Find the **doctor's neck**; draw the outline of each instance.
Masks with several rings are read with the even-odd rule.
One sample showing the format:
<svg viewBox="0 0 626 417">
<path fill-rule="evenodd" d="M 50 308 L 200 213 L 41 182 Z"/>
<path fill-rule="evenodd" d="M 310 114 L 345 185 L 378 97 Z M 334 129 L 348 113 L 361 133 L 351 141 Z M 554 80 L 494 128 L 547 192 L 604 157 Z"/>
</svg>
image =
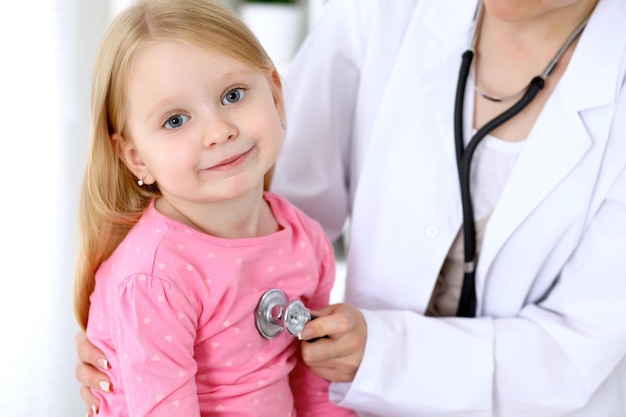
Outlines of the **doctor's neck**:
<svg viewBox="0 0 626 417">
<path fill-rule="evenodd" d="M 558 0 L 550 5 L 535 6 L 536 2 L 515 2 L 522 5 L 517 7 L 507 6 L 508 2 L 504 2 L 500 0 L 483 0 L 484 10 L 480 33 L 483 37 L 497 34 L 502 41 L 520 47 L 524 45 L 538 47 L 542 45 L 554 43 L 558 44 L 563 42 L 581 22 L 591 14 L 599 0 L 562 1 L 563 5 L 558 5 Z"/>
</svg>

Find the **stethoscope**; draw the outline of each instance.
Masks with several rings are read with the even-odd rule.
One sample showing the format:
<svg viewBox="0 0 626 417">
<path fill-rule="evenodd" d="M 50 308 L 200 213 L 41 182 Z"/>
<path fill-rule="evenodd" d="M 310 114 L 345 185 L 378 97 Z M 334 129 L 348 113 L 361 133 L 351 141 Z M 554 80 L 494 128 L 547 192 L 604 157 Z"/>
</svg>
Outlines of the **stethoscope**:
<svg viewBox="0 0 626 417">
<path fill-rule="evenodd" d="M 264 293 L 260 299 L 255 311 L 255 324 L 260 334 L 267 339 L 272 339 L 276 337 L 286 329 L 293 336 L 299 337 L 306 323 L 314 318 L 310 312 L 300 300 L 294 300 L 289 302 L 284 292 L 279 289 L 270 289 Z"/>
<path fill-rule="evenodd" d="M 470 170 L 472 157 L 478 145 L 482 139 L 495 129 L 522 111 L 536 96 L 544 86 L 546 78 L 553 72 L 561 57 L 582 31 L 588 20 L 589 16 L 576 28 L 541 74 L 533 78 L 527 88 L 518 94 L 523 94 L 521 98 L 508 109 L 494 118 L 478 130 L 464 148 L 463 119 L 464 99 L 469 71 L 475 52 L 477 37 L 477 32 L 483 13 L 483 4 L 480 0 L 474 18 L 469 47 L 462 56 L 462 60 L 457 87 L 454 114 L 455 147 L 461 194 L 463 217 L 464 248 L 463 281 L 457 313 L 458 317 L 474 317 L 476 313 L 475 273 L 476 267 L 476 241 L 475 222 L 470 190 Z M 504 97 L 496 97 L 487 95 L 477 90 L 480 95 L 490 100 L 500 102 L 516 96 Z"/>
</svg>

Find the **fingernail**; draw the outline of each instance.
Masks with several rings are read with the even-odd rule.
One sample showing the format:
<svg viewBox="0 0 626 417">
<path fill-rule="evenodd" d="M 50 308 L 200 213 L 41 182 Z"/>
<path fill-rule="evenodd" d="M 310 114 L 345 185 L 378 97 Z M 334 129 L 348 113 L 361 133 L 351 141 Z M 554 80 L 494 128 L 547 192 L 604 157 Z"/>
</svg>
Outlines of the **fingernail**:
<svg viewBox="0 0 626 417">
<path fill-rule="evenodd" d="M 98 410 L 96 405 L 95 404 L 91 406 L 92 413 L 95 415 L 98 414 Z"/>
<path fill-rule="evenodd" d="M 110 392 L 110 389 L 111 385 L 109 381 L 101 380 L 99 383 L 99 385 L 102 391 L 106 392 Z"/>
<path fill-rule="evenodd" d="M 305 340 L 313 336 L 313 331 L 312 331 L 309 329 L 304 329 L 298 336 L 300 340 Z"/>
<path fill-rule="evenodd" d="M 100 365 L 101 363 L 101 368 L 106 370 L 109 369 L 109 363 L 107 359 L 104 358 L 100 358 L 102 359 L 99 359 Z"/>
</svg>

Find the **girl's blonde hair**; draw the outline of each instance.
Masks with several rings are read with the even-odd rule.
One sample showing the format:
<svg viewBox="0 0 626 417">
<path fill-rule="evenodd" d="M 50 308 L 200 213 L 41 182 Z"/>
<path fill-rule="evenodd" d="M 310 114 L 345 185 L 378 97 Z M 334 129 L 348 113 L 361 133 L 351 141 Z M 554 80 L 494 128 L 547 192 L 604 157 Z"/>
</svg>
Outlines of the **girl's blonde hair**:
<svg viewBox="0 0 626 417">
<path fill-rule="evenodd" d="M 75 279 L 74 312 L 80 325 L 86 329 L 90 302 L 89 297 L 95 286 L 95 273 L 103 261 L 107 259 L 137 221 L 151 199 L 160 194 L 157 186 L 139 187 L 134 176 L 119 157 L 116 143 L 111 139 L 114 133 L 122 134 L 125 128 L 124 99 L 125 83 L 134 60 L 145 44 L 157 40 L 174 40 L 204 49 L 215 50 L 225 53 L 268 75 L 279 114 L 284 115 L 281 81 L 275 67 L 257 39 L 233 11 L 219 0 L 141 0 L 120 14 L 109 26 L 101 42 L 95 61 L 91 92 L 91 144 L 82 188 L 79 223 L 80 229 L 80 248 Z M 271 172 L 266 175 L 267 188 Z"/>
</svg>

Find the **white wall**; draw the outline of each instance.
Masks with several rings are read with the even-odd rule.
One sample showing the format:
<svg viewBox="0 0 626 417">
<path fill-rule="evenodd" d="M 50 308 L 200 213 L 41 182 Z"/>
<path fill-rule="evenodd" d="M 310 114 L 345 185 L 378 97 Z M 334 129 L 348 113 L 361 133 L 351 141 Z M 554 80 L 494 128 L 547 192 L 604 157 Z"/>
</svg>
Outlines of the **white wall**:
<svg viewBox="0 0 626 417">
<path fill-rule="evenodd" d="M 14 417 L 39 416 L 64 417 L 86 415 L 74 377 L 75 351 L 73 339 L 77 329 L 71 307 L 71 289 L 76 238 L 76 211 L 88 130 L 88 87 L 92 60 L 96 45 L 106 22 L 102 0 L 22 0 L 3 3 L 0 15 L 0 37 L 3 41 L 0 71 L 0 114 L 3 121 L 0 136 L 0 191 L 1 195 L 0 230 L 0 271 L 2 282 L 0 300 L 0 416 Z"/>
</svg>

